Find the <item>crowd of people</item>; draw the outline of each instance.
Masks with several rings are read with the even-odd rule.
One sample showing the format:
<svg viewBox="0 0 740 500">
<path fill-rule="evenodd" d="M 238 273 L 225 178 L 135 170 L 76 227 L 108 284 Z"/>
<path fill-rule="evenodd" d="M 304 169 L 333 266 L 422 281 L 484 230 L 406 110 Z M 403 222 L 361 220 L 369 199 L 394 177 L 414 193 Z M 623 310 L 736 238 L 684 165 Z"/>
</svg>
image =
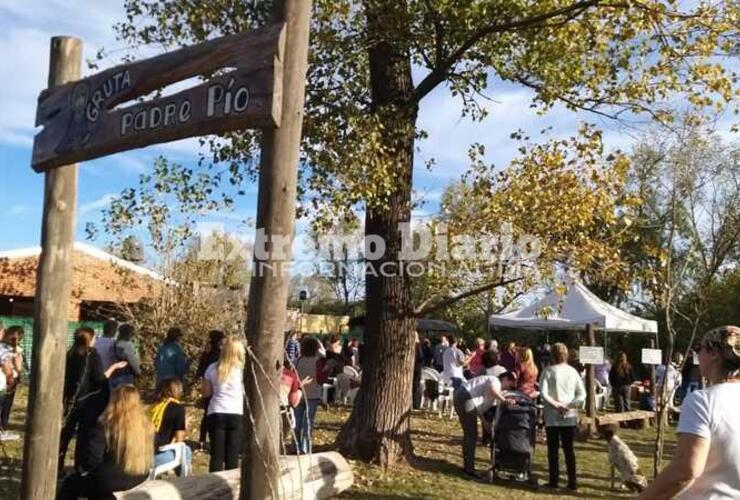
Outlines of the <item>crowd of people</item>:
<svg viewBox="0 0 740 500">
<path fill-rule="evenodd" d="M 676 401 L 682 402 L 678 427 L 678 449 L 671 463 L 649 487 L 630 448 L 617 436 L 618 426 L 610 425 L 600 429 L 608 444 L 609 459 L 623 475 L 624 483 L 641 494 L 640 499 L 668 499 L 682 492 L 685 498 L 740 498 L 740 423 L 732 417 L 733 399 L 740 396 L 740 327 L 723 327 L 710 331 L 692 350 L 699 363 L 685 362 L 680 352 L 655 371 L 659 402 L 663 397 L 670 409 Z M 476 340 L 468 351 L 455 337 L 447 335 L 432 349 L 422 339 L 417 345 L 419 361 L 436 369 L 454 390 L 453 402 L 463 433 L 463 461 L 465 474 L 476 479 L 482 479 L 474 468 L 479 419 L 486 434 L 491 432 L 490 412 L 493 407 L 516 404 L 514 397 L 524 395 L 541 403 L 546 438 L 550 488 L 559 488 L 559 457 L 561 447 L 565 460 L 568 490 L 578 490 L 578 478 L 574 442 L 578 421 L 578 410 L 586 401 L 585 370 L 571 350 L 561 343 L 540 346 L 535 350 L 509 342 L 499 351 L 497 341 Z M 631 389 L 638 380 L 626 354 L 620 351 L 613 365 L 608 360 L 595 367 L 595 380 L 612 392 L 615 412 L 630 411 Z M 645 394 L 652 395 L 648 382 L 639 384 L 645 387 L 640 407 L 655 410 L 655 401 L 646 401 Z M 703 380 L 709 381 L 709 389 L 701 389 Z"/>
<path fill-rule="evenodd" d="M 327 335 L 322 343 L 316 336 L 306 335 L 299 339 L 299 333 L 292 329 L 287 336 L 282 382 L 281 402 L 285 413 L 293 416 L 286 419 L 285 428 L 286 435 L 291 431 L 287 428 L 293 428 L 296 451 L 302 454 L 311 453 L 312 434 L 317 411 L 321 403 L 325 384 L 336 379 L 337 385 L 331 384 L 331 388 L 325 402 L 333 402 L 335 387 L 355 388 L 359 383 L 360 362 L 362 347 L 358 339 L 346 338 L 343 342 L 338 335 Z M 344 367 L 349 367 L 357 376 L 347 374 Z"/>
<path fill-rule="evenodd" d="M 177 455 L 174 447 L 180 447 L 181 464 L 175 472 L 186 475 L 191 466 L 193 451 L 185 442 L 187 431 L 187 408 L 181 401 L 191 362 L 182 345 L 184 333 L 180 328 L 170 327 L 154 358 L 155 392 L 148 406 L 143 403 L 135 383 L 142 373 L 141 362 L 137 354 L 135 327 L 107 320 L 98 339 L 92 329 L 82 326 L 75 331 L 73 344 L 67 355 L 64 391 L 64 414 L 59 453 L 60 477 L 64 475 L 64 464 L 71 439 L 76 436 L 73 472 L 64 478 L 59 498 L 98 497 L 110 492 L 128 489 L 145 480 L 151 469 L 172 462 Z M 195 375 L 200 395 L 197 405 L 204 410 L 200 424 L 198 448 L 203 451 L 208 442 L 210 456 L 209 471 L 213 472 L 237 468 L 243 445 L 243 414 L 245 405 L 244 372 L 246 349 L 242 340 L 213 329 L 198 360 Z M 297 453 L 310 453 L 311 435 L 324 381 L 340 374 L 345 366 L 359 367 L 359 343 L 349 339 L 343 344 L 338 336 L 329 336 L 323 344 L 316 337 L 306 336 L 299 340 L 296 332 L 290 332 L 286 346 L 285 365 L 281 379 L 281 395 L 285 395 L 283 405 L 294 413 L 294 439 Z M 15 343 L 12 328 L 7 341 Z M 127 414 L 132 425 L 123 425 Z M 129 449 L 136 442 L 136 450 Z"/>
<path fill-rule="evenodd" d="M 185 443 L 187 432 L 187 408 L 182 399 L 190 362 L 181 343 L 185 332 L 171 327 L 155 356 L 155 394 L 146 405 L 134 383 L 142 373 L 136 347 L 136 331 L 132 325 L 106 321 L 100 338 L 90 327 L 77 328 L 67 359 L 64 386 L 64 416 L 59 447 L 60 498 L 101 497 L 135 486 L 147 479 L 152 469 L 182 456 L 176 473 L 187 474 L 194 453 Z M 568 489 L 579 488 L 574 442 L 578 420 L 578 409 L 585 403 L 584 368 L 565 344 L 543 345 L 534 350 L 508 341 L 500 350 L 497 341 L 477 339 L 469 350 L 454 336 L 446 334 L 436 346 L 417 334 L 412 404 L 418 408 L 425 388 L 419 377 L 423 368 L 434 367 L 453 389 L 452 401 L 463 433 L 462 445 L 464 473 L 480 480 L 474 464 L 480 420 L 486 435 L 491 433 L 490 411 L 515 405 L 520 396 L 542 403 L 541 423 L 546 435 L 549 478 L 548 487 L 559 488 L 561 448 L 565 459 Z M 678 427 L 678 450 L 669 466 L 648 487 L 628 446 L 616 434 L 619 427 L 601 429 L 608 443 L 610 460 L 619 462 L 627 483 L 636 487 L 643 499 L 668 498 L 683 491 L 687 498 L 737 498 L 740 494 L 740 424 L 730 417 L 740 389 L 740 327 L 722 327 L 708 332 L 694 348 L 699 364 L 685 363 L 680 354 L 656 370 L 657 383 L 668 397 L 683 400 Z M 216 330 L 210 332 L 195 371 L 201 397 L 197 404 L 205 411 L 200 424 L 199 448 L 209 442 L 210 472 L 237 468 L 243 441 L 245 344 L 239 339 Z M 361 369 L 362 346 L 357 340 L 330 335 L 323 340 L 291 331 L 287 336 L 280 391 L 287 430 L 292 433 L 297 453 L 311 453 L 315 416 L 331 380 Z M 0 426 L 6 428 L 15 393 L 25 368 L 22 349 L 23 328 L 14 326 L 0 332 Z M 596 381 L 611 389 L 615 411 L 629 411 L 635 370 L 623 352 L 614 360 L 595 367 Z M 76 436 L 73 471 L 64 477 L 64 465 L 71 439 Z M 705 380 L 710 388 L 702 389 Z"/>
<path fill-rule="evenodd" d="M 187 408 L 182 399 L 190 362 L 181 343 L 185 332 L 178 328 L 169 329 L 155 356 L 155 388 L 153 397 L 146 406 L 135 383 L 142 373 L 136 346 L 136 331 L 132 325 L 108 321 L 103 325 L 103 335 L 97 339 L 92 328 L 80 327 L 75 331 L 73 344 L 68 353 L 64 385 L 64 417 L 61 434 L 59 456 L 60 478 L 64 477 L 58 498 L 108 498 L 112 492 L 129 489 L 147 479 L 154 468 L 174 461 L 176 456 L 181 457 L 175 470 L 179 474 L 188 474 L 192 461 L 193 450 L 185 443 L 187 432 Z M 204 411 L 200 427 L 199 444 L 202 449 L 207 439 L 210 445 L 210 472 L 237 468 L 242 444 L 242 417 L 244 405 L 243 371 L 245 359 L 245 347 L 242 341 L 215 329 L 208 334 L 208 341 L 200 357 L 196 372 L 201 396 L 198 404 Z M 76 436 L 72 473 L 65 475 L 64 464 L 70 442 Z"/>
<path fill-rule="evenodd" d="M 482 479 L 475 469 L 475 447 L 478 440 L 478 419 L 482 421 L 484 432 L 490 434 L 491 419 L 485 415 L 495 405 L 508 404 L 507 396 L 515 392 L 531 399 L 541 397 L 544 407 L 543 417 L 547 435 L 549 474 L 549 486 L 557 488 L 559 477 L 559 448 L 563 449 L 568 477 L 568 488 L 575 490 L 577 486 L 576 475 L 576 459 L 573 445 L 578 414 L 577 409 L 585 402 L 586 392 L 582 378 L 576 369 L 568 364 L 568 348 L 560 343 L 540 349 L 536 360 L 532 349 L 518 346 L 513 342 L 509 342 L 499 351 L 497 342 L 477 339 L 473 349 L 466 351 L 458 347 L 458 341 L 453 335 L 446 335 L 434 350 L 433 362 L 454 390 L 453 403 L 463 431 L 463 461 L 465 474 L 474 479 Z"/>
</svg>

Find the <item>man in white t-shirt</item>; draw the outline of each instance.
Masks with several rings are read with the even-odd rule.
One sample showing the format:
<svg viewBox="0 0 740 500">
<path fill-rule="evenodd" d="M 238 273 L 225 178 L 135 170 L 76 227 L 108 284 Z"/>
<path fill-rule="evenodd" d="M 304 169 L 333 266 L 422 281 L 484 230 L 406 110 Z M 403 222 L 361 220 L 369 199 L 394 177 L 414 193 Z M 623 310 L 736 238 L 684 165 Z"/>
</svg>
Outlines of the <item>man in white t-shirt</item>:
<svg viewBox="0 0 740 500">
<path fill-rule="evenodd" d="M 455 390 L 459 388 L 465 380 L 463 375 L 464 367 L 469 361 L 461 350 L 457 348 L 457 341 L 455 337 L 451 335 L 448 336 L 449 342 L 449 346 L 445 351 L 443 355 L 443 377 L 449 381 Z"/>
</svg>

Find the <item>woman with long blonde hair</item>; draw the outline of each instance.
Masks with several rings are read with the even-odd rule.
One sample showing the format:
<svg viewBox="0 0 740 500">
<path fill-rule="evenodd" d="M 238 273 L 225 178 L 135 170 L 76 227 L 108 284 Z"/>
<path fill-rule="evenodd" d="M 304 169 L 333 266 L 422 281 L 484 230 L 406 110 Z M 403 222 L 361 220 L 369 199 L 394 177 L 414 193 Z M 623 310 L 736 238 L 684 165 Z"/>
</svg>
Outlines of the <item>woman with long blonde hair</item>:
<svg viewBox="0 0 740 500">
<path fill-rule="evenodd" d="M 521 351 L 520 364 L 520 372 L 519 374 L 517 390 L 532 398 L 536 398 L 538 394 L 537 388 L 536 386 L 539 374 L 534 359 L 532 350 L 529 348 L 525 348 Z"/>
<path fill-rule="evenodd" d="M 64 480 L 59 496 L 60 500 L 75 499 L 79 497 L 92 498 L 112 498 L 113 492 L 131 489 L 145 480 L 153 463 L 153 445 L 154 429 L 147 415 L 137 390 L 134 386 L 125 384 L 118 387 L 112 392 L 108 405 L 99 419 L 98 425 L 86 432 L 79 435 L 76 456 L 75 473 Z"/>
<path fill-rule="evenodd" d="M 230 335 L 224 341 L 218 361 L 212 364 L 206 369 L 201 388 L 201 393 L 204 398 L 210 398 L 207 410 L 207 423 L 211 451 L 209 470 L 212 472 L 237 468 L 242 439 L 242 420 L 244 400 L 243 377 L 243 372 L 245 360 L 245 347 L 242 341 Z"/>
</svg>

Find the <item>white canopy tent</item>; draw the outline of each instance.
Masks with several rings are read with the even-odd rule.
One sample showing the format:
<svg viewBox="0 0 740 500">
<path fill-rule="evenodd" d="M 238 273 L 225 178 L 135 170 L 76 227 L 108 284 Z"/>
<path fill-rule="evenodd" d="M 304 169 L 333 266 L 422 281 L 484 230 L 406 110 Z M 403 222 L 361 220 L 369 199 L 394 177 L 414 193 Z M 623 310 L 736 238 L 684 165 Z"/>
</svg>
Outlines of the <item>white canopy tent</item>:
<svg viewBox="0 0 740 500">
<path fill-rule="evenodd" d="M 629 332 L 657 334 L 658 330 L 657 322 L 638 317 L 623 311 L 601 300 L 581 283 L 575 281 L 568 285 L 564 296 L 554 290 L 535 303 L 516 311 L 499 315 L 492 315 L 489 319 L 489 327 L 505 327 L 525 329 L 548 330 L 581 330 L 591 323 L 596 329 L 608 332 Z"/>
</svg>

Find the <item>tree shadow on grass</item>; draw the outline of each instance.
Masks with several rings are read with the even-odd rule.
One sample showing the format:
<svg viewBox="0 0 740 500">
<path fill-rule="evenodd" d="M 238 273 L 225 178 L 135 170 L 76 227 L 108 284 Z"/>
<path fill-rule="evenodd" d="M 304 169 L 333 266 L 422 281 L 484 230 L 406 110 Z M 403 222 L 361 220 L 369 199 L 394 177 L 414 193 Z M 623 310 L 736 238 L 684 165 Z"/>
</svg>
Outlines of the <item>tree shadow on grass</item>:
<svg viewBox="0 0 740 500">
<path fill-rule="evenodd" d="M 20 491 L 20 484 L 21 478 L 19 473 L 22 467 L 22 462 L 20 459 L 12 458 L 0 458 L 0 498 L 7 499 L 18 498 Z"/>
</svg>

